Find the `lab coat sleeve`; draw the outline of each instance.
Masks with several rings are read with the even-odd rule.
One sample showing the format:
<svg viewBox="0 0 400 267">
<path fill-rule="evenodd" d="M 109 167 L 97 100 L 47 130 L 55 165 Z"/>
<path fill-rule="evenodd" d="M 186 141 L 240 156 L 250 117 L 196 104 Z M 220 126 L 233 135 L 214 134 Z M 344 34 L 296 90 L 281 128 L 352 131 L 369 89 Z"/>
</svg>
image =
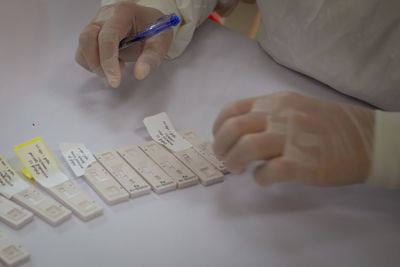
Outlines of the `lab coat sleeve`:
<svg viewBox="0 0 400 267">
<path fill-rule="evenodd" d="M 400 112 L 389 112 L 377 111 L 375 117 L 374 142 L 373 149 L 371 174 L 367 180 L 367 183 L 382 186 L 388 188 L 400 188 Z"/>
<path fill-rule="evenodd" d="M 191 41 L 194 31 L 200 24 L 206 20 L 208 16 L 214 9 L 217 4 L 218 0 L 129 0 L 143 6 L 154 8 L 159 10 L 165 14 L 175 13 L 180 17 L 181 21 L 180 25 L 174 28 L 174 37 L 171 46 L 167 55 L 168 58 L 172 59 L 182 54 L 185 49 Z M 122 1 L 124 0 L 102 0 L 102 6 Z"/>
</svg>

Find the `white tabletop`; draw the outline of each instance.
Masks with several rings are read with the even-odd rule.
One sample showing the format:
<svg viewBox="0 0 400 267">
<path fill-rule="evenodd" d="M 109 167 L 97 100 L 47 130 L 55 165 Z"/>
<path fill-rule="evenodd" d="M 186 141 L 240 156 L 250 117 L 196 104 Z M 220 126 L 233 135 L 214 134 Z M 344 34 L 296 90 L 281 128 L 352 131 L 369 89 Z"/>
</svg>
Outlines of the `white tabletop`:
<svg viewBox="0 0 400 267">
<path fill-rule="evenodd" d="M 89 222 L 83 222 L 75 217 L 58 227 L 51 227 L 36 217 L 32 223 L 17 232 L 2 224 L 1 229 L 31 252 L 31 261 L 23 266 L 77 266 L 275 266 L 363 266 L 400 266 L 400 196 L 398 192 L 363 186 L 324 189 L 290 184 L 275 185 L 267 188 L 257 187 L 249 171 L 241 176 L 227 175 L 224 183 L 208 187 L 197 186 L 160 195 L 153 194 L 110 207 L 103 203 L 85 181 L 71 177 L 74 183 L 104 206 L 104 215 Z M 233 100 L 288 89 L 335 100 L 352 101 L 315 81 L 278 65 L 261 50 L 256 42 L 209 22 L 198 30 L 193 41 L 182 57 L 170 62 L 165 62 L 150 78 L 139 82 L 127 73 L 121 87 L 114 91 L 98 78 L 80 68 L 74 61 L 74 52 L 80 30 L 96 11 L 98 0 L 71 1 L 53 0 L 5 0 L 0 3 L 0 153 L 10 160 L 15 168 L 19 167 L 11 147 L 34 136 L 41 136 L 58 155 L 58 143 L 65 141 L 83 142 L 93 151 L 118 148 L 124 145 L 141 143 L 147 135 L 142 124 L 142 118 L 166 110 L 177 129 L 196 128 L 204 136 L 211 138 L 211 126 L 218 112 L 224 104 Z"/>
</svg>

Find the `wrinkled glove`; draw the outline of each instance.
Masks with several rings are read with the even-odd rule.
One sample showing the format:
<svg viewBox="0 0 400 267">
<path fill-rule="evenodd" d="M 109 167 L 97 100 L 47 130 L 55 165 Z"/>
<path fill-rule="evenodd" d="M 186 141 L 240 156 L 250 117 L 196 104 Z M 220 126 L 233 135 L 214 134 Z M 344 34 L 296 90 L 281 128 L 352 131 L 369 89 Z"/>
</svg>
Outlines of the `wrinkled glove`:
<svg viewBox="0 0 400 267">
<path fill-rule="evenodd" d="M 138 5 L 132 2 L 119 2 L 114 4 L 101 7 L 94 18 L 83 30 L 79 38 L 79 45 L 76 52 L 76 61 L 84 68 L 100 76 L 105 77 L 110 85 L 115 88 L 118 87 L 121 81 L 121 75 L 125 62 L 136 61 L 133 72 L 136 79 L 143 79 L 159 66 L 169 49 L 173 38 L 173 33 L 172 29 L 167 30 L 121 51 L 118 50 L 119 43 L 122 39 L 144 29 L 147 26 L 152 23 L 163 15 L 159 10 Z"/>
<path fill-rule="evenodd" d="M 265 161 L 255 169 L 254 174 L 256 181 L 262 185 L 268 185 L 272 183 L 284 181 L 299 181 L 307 184 L 321 186 L 337 186 L 364 182 L 368 177 L 370 171 L 373 142 L 374 114 L 373 110 L 357 106 L 335 102 L 328 101 L 289 92 L 283 92 L 265 96 L 241 100 L 226 106 L 219 115 L 215 122 L 213 131 L 215 139 L 214 148 L 216 155 L 226 162 L 227 167 L 232 171 L 238 173 L 242 172 L 252 161 Z"/>
</svg>

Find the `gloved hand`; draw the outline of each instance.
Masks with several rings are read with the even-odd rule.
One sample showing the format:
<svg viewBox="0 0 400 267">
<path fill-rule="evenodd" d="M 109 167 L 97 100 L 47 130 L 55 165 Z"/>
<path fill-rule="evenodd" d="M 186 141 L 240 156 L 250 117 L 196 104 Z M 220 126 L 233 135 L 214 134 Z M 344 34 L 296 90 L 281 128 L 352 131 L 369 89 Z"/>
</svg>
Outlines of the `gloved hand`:
<svg viewBox="0 0 400 267">
<path fill-rule="evenodd" d="M 119 52 L 118 46 L 120 41 L 124 38 L 144 29 L 148 25 L 152 23 L 163 15 L 159 10 L 138 5 L 132 2 L 123 1 L 115 4 L 104 6 L 100 9 L 92 20 L 83 30 L 79 38 L 79 45 L 76 52 L 76 61 L 83 67 L 88 70 L 106 78 L 110 85 L 115 88 L 119 86 L 121 79 L 121 75 L 125 61 L 136 61 L 133 72 L 136 79 L 143 79 L 150 74 L 151 71 L 158 67 L 170 48 L 173 37 L 173 33 L 172 29 L 167 30 L 159 34 L 147 39 Z"/>
<path fill-rule="evenodd" d="M 215 138 L 214 148 L 216 155 L 226 162 L 227 167 L 234 172 L 240 173 L 253 161 L 261 160 L 266 161 L 256 168 L 254 175 L 257 182 L 262 185 L 283 181 L 299 181 L 310 185 L 327 186 L 337 186 L 364 182 L 368 177 L 370 169 L 373 139 L 374 117 L 374 111 L 363 107 L 328 101 L 289 92 L 283 92 L 265 96 L 241 100 L 225 107 L 216 119 L 213 130 Z"/>
</svg>

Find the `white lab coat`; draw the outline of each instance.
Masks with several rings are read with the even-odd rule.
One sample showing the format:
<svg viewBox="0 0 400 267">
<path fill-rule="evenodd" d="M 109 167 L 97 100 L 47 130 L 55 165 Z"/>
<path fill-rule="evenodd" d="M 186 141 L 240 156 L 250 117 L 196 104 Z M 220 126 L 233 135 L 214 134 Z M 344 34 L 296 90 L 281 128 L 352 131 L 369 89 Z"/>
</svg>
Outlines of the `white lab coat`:
<svg viewBox="0 0 400 267">
<path fill-rule="evenodd" d="M 262 19 L 258 40 L 262 48 L 280 64 L 314 78 L 345 94 L 362 100 L 384 110 L 400 111 L 400 1 L 396 0 L 259 0 L 258 4 Z M 377 112 L 375 125 L 373 165 L 369 182 L 390 187 L 400 187 L 400 113 Z M 175 58 L 183 52 L 189 43 L 197 26 L 201 24 L 217 4 L 217 0 L 140 0 L 135 2 L 142 5 L 155 8 L 166 14 L 174 12 L 182 18 L 183 23 L 175 29 L 172 46 L 168 54 L 169 58 Z M 121 0 L 103 0 L 103 4 L 109 4 Z"/>
</svg>

